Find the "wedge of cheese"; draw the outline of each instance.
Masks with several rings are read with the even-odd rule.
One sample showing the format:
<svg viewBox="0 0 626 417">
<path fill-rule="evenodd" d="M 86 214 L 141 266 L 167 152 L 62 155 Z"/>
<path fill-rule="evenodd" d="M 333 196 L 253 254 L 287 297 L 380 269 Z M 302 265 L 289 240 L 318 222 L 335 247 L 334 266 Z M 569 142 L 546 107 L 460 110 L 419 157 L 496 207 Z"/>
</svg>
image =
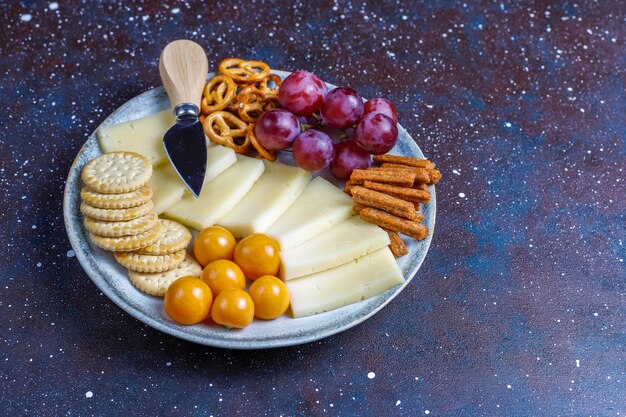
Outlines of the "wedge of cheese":
<svg viewBox="0 0 626 417">
<path fill-rule="evenodd" d="M 279 277 L 285 280 L 289 280 L 322 271 L 348 263 L 389 245 L 390 241 L 387 233 L 381 228 L 363 221 L 356 215 L 332 228 L 294 248 L 281 252 L 281 268 L 279 272 Z"/>
<path fill-rule="evenodd" d="M 126 151 L 130 151 L 138 153 L 148 158 L 153 165 L 157 165 L 163 162 L 167 159 L 162 142 L 163 137 L 167 130 L 175 124 L 175 120 L 171 109 L 169 109 L 150 116 L 122 123 L 107 126 L 99 129 L 96 134 L 101 148 L 103 152 Z"/>
<path fill-rule="evenodd" d="M 149 184 L 153 189 L 153 200 L 157 214 L 160 214 L 180 201 L 188 189 L 168 161 L 154 169 Z M 235 163 L 237 159 L 235 153 L 232 149 L 219 145 L 209 143 L 207 147 L 207 168 L 205 174 L 205 183 L 209 182 Z"/>
<path fill-rule="evenodd" d="M 243 156 L 237 156 L 237 162 L 215 178 L 205 183 L 198 198 L 187 194 L 176 204 L 165 211 L 165 215 L 186 225 L 199 230 L 213 225 L 228 212 L 241 200 L 263 173 L 264 167 L 263 161 Z"/>
<path fill-rule="evenodd" d="M 352 208 L 352 199 L 328 181 L 321 177 L 315 177 L 307 186 L 294 202 L 277 221 L 268 228 L 265 233 L 275 239 L 280 247 L 281 251 L 286 251 L 322 233 L 351 216 Z"/>
<path fill-rule="evenodd" d="M 221 219 L 216 223 L 227 229 L 237 238 L 264 231 L 281 216 L 302 192 L 310 180 L 310 174 L 300 168 L 291 166 L 276 162 L 264 161 L 265 169 L 263 174 L 241 201 Z"/>
<path fill-rule="evenodd" d="M 402 274 L 389 248 L 385 247 L 373 253 L 338 267 L 285 282 L 291 298 L 291 312 L 295 318 L 307 316 L 332 310 L 376 296 L 393 287 L 404 282 Z"/>
</svg>

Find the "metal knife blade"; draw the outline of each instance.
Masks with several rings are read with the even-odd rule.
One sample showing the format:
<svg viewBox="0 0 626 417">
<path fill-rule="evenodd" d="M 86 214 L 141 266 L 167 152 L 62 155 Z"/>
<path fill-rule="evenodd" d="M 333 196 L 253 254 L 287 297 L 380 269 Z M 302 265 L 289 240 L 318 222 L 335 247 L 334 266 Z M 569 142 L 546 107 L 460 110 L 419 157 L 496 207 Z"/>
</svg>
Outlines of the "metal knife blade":
<svg viewBox="0 0 626 417">
<path fill-rule="evenodd" d="M 203 129 L 198 119 L 202 95 L 208 72 L 208 61 L 205 53 L 201 46 L 190 40 L 180 39 L 169 43 L 162 51 L 159 61 L 159 73 L 173 109 L 177 123 L 164 135 L 164 145 L 166 153 L 173 167 L 183 181 L 196 197 L 200 194 L 205 176 L 207 160 L 207 147 Z"/>
<path fill-rule="evenodd" d="M 176 124 L 166 132 L 163 140 L 165 151 L 172 165 L 179 176 L 196 197 L 200 194 L 204 181 L 206 171 L 207 159 L 207 147 L 206 140 L 202 126 L 197 117 L 197 114 L 183 108 L 186 104 L 181 104 L 175 108 L 174 112 L 177 120 Z"/>
</svg>

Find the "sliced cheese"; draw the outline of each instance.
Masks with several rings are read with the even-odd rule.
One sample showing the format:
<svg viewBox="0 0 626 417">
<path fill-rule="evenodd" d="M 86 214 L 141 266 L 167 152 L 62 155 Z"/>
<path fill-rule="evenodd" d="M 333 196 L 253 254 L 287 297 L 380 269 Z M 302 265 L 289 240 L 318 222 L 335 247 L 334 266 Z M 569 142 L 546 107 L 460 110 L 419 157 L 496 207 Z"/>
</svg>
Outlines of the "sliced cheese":
<svg viewBox="0 0 626 417">
<path fill-rule="evenodd" d="M 163 162 L 167 159 L 162 142 L 164 135 L 168 129 L 174 125 L 175 121 L 172 111 L 169 109 L 150 116 L 122 123 L 112 125 L 101 128 L 96 132 L 102 152 L 126 151 L 130 151 L 138 153 L 148 158 L 153 165 L 157 165 Z"/>
<path fill-rule="evenodd" d="M 207 140 L 207 163 L 204 181 L 206 183 L 214 179 L 228 168 L 237 162 L 237 154 L 230 148 L 220 145 L 214 144 Z"/>
<path fill-rule="evenodd" d="M 178 202 L 184 195 L 186 187 L 183 182 L 170 164 L 166 163 L 154 169 L 152 176 L 148 182 L 153 190 L 153 195 L 152 199 L 154 203 L 154 209 L 159 215 Z"/>
<path fill-rule="evenodd" d="M 300 168 L 274 162 L 264 161 L 265 169 L 263 174 L 241 201 L 221 219 L 216 223 L 227 229 L 237 238 L 264 231 L 281 216 L 302 192 L 310 180 L 310 174 Z"/>
<path fill-rule="evenodd" d="M 281 268 L 278 276 L 285 280 L 289 280 L 322 271 L 348 263 L 389 245 L 390 241 L 387 232 L 378 226 L 367 223 L 356 216 L 344 221 L 336 226 L 292 249 L 281 252 Z"/>
<path fill-rule="evenodd" d="M 321 177 L 317 177 L 311 181 L 290 207 L 279 217 L 277 221 L 264 232 L 276 240 L 282 251 L 288 250 L 318 235 L 351 216 L 352 208 L 352 199 L 328 181 Z"/>
<path fill-rule="evenodd" d="M 190 227 L 200 230 L 214 224 L 234 207 L 241 200 L 263 173 L 264 167 L 263 161 L 239 155 L 236 163 L 212 180 L 205 183 L 200 194 L 197 198 L 192 195 L 186 195 L 176 204 L 165 211 L 165 215 Z"/>
<path fill-rule="evenodd" d="M 402 274 L 389 248 L 385 247 L 373 253 L 338 267 L 285 282 L 289 291 L 291 300 L 290 310 L 295 318 L 302 317 L 329 311 L 376 296 L 393 287 L 404 282 Z"/>
<path fill-rule="evenodd" d="M 168 161 L 153 170 L 153 174 L 148 184 L 154 189 L 153 201 L 155 205 L 155 210 L 159 215 L 179 201 L 188 189 Z M 207 167 L 204 182 L 206 183 L 215 178 L 236 162 L 236 155 L 232 149 L 219 145 L 209 143 L 207 147 Z"/>
</svg>

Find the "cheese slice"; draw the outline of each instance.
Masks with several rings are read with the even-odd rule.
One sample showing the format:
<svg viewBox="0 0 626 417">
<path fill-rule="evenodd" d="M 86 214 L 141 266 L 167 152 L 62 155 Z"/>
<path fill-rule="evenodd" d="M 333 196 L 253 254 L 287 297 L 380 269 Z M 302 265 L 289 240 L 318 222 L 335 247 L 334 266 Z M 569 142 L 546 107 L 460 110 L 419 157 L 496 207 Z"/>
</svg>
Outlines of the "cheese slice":
<svg viewBox="0 0 626 417">
<path fill-rule="evenodd" d="M 265 169 L 263 174 L 241 201 L 221 219 L 216 223 L 227 229 L 237 238 L 264 231 L 281 216 L 302 192 L 310 180 L 310 174 L 300 168 L 274 162 L 264 161 Z"/>
<path fill-rule="evenodd" d="M 126 151 L 130 151 L 138 153 L 148 158 L 153 165 L 157 165 L 163 162 L 167 159 L 162 142 L 163 137 L 167 130 L 175 124 L 175 120 L 171 109 L 163 111 L 143 118 L 99 128 L 96 134 L 103 152 Z"/>
<path fill-rule="evenodd" d="M 153 174 L 149 181 L 149 185 L 153 188 L 153 201 L 155 206 L 154 210 L 160 214 L 180 201 L 180 200 L 187 191 L 187 187 L 174 170 L 169 161 L 153 169 Z M 204 184 L 208 182 L 216 177 L 236 162 L 236 155 L 232 149 L 219 145 L 209 143 L 207 147 L 207 168 L 205 174 Z"/>
<path fill-rule="evenodd" d="M 263 173 L 265 164 L 260 160 L 243 156 L 237 156 L 237 162 L 215 178 L 205 183 L 199 196 L 186 195 L 176 204 L 165 211 L 165 215 L 190 227 L 200 230 L 214 224 L 234 207 L 241 200 Z"/>
<path fill-rule="evenodd" d="M 228 168 L 237 162 L 237 154 L 230 148 L 218 144 L 214 144 L 207 139 L 207 164 L 205 173 L 204 184 L 214 179 Z"/>
<path fill-rule="evenodd" d="M 295 318 L 307 316 L 332 310 L 376 296 L 393 287 L 404 282 L 402 274 L 389 248 L 385 247 L 373 253 L 338 267 L 285 282 L 290 294 L 291 302 L 290 309 Z"/>
<path fill-rule="evenodd" d="M 281 252 L 281 268 L 278 276 L 286 281 L 292 279 L 322 271 L 345 264 L 389 245 L 390 241 L 387 232 L 378 226 L 364 222 L 356 215 L 334 227 L 294 248 Z"/>
<path fill-rule="evenodd" d="M 318 235 L 351 216 L 352 208 L 352 199 L 328 181 L 321 177 L 315 177 L 307 186 L 285 213 L 281 217 L 264 232 L 276 240 L 282 251 L 288 250 Z"/>
<path fill-rule="evenodd" d="M 152 176 L 148 182 L 153 190 L 153 195 L 152 199 L 156 213 L 160 214 L 178 202 L 184 195 L 186 186 L 170 164 L 166 163 L 154 169 Z"/>
</svg>

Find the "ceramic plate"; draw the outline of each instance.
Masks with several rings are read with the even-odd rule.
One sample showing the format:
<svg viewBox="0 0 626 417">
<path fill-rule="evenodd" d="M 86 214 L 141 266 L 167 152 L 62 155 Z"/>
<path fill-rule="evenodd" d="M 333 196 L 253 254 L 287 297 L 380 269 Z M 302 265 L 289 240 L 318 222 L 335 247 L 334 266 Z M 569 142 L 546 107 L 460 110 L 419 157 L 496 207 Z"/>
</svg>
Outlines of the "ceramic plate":
<svg viewBox="0 0 626 417">
<path fill-rule="evenodd" d="M 398 260 L 405 282 L 376 297 L 332 311 L 308 317 L 295 319 L 285 315 L 273 321 L 256 320 L 248 327 L 242 330 L 228 330 L 222 326 L 202 324 L 187 326 L 177 325 L 165 315 L 162 299 L 146 295 L 132 286 L 123 267 L 116 263 L 111 253 L 94 246 L 90 241 L 79 211 L 81 182 L 80 173 L 83 166 L 90 160 L 102 154 L 94 131 L 79 152 L 69 172 L 64 195 L 64 219 L 69 239 L 79 261 L 86 273 L 103 293 L 129 314 L 146 324 L 165 333 L 196 343 L 223 348 L 244 349 L 268 348 L 301 344 L 321 339 L 348 329 L 364 321 L 380 310 L 405 288 L 421 266 L 430 245 L 435 223 L 436 200 L 434 187 L 430 186 L 431 202 L 423 207 L 424 221 L 432 233 L 424 241 L 405 240 L 410 253 Z M 169 107 L 169 100 L 163 88 L 159 87 L 148 91 L 128 101 L 108 117 L 98 128 L 150 115 Z M 422 152 L 405 130 L 399 125 L 399 141 L 391 153 L 423 158 Z M 286 77 L 290 73 L 279 71 L 274 72 L 282 77 Z M 329 84 L 329 89 L 335 87 Z"/>
</svg>

